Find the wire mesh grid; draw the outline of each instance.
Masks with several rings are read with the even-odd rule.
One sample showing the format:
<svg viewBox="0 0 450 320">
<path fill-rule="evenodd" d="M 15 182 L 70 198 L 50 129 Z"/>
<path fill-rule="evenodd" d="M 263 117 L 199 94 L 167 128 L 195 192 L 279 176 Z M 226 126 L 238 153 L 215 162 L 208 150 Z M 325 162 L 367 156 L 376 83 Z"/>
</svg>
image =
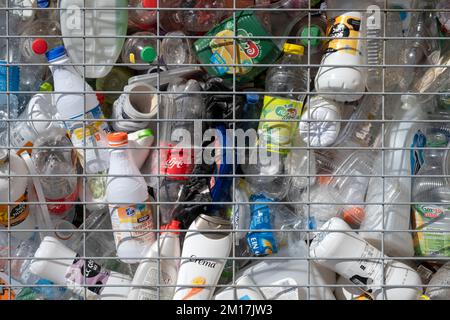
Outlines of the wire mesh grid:
<svg viewBox="0 0 450 320">
<path fill-rule="evenodd" d="M 82 146 L 51 146 L 52 153 L 67 150 L 78 152 L 77 173 L 41 173 L 28 171 L 22 174 L 11 171 L 14 166 L 11 160 L 4 175 L 8 182 L 5 190 L 8 200 L 1 202 L 2 206 L 7 206 L 5 227 L 0 230 L 2 236 L 6 236 L 6 250 L 0 256 L 2 271 L 7 277 L 0 283 L 4 298 L 13 299 L 28 289 L 39 294 L 35 298 L 49 298 L 49 295 L 60 299 L 100 298 L 107 287 L 115 288 L 109 296 L 104 294 L 103 298 L 126 299 L 130 289 L 151 289 L 156 291 L 155 298 L 160 299 L 168 297 L 163 295 L 164 288 L 191 289 L 190 294 L 209 290 L 208 297 L 248 298 L 251 292 L 262 299 L 334 299 L 336 290 L 348 288 L 347 298 L 387 299 L 408 297 L 415 294 L 418 299 L 424 288 L 448 288 L 448 283 L 428 284 L 430 275 L 448 260 L 448 223 L 445 225 L 447 209 L 440 201 L 417 196 L 420 200 L 411 198 L 411 186 L 418 172 L 408 172 L 408 168 L 400 168 L 397 172 L 387 167 L 392 166 L 394 152 L 402 152 L 403 157 L 409 157 L 411 151 L 417 158 L 434 150 L 443 154 L 448 153 L 448 145 L 411 145 L 412 141 L 400 145 L 392 145 L 389 129 L 391 125 L 407 131 L 409 127 L 446 128 L 448 120 L 443 114 L 433 118 L 396 118 L 395 110 L 402 108 L 399 103 L 406 96 L 424 100 L 423 104 L 431 104 L 430 99 L 438 99 L 448 94 L 444 89 L 433 84 L 447 81 L 448 52 L 445 51 L 445 36 L 435 35 L 418 36 L 403 33 L 401 36 L 392 36 L 388 27 L 388 14 L 405 14 L 409 17 L 424 13 L 424 7 L 429 14 L 444 13 L 450 10 L 425 7 L 424 4 L 434 4 L 433 1 L 412 1 L 417 7 L 399 8 L 392 5 L 389 0 L 373 2 L 379 7 L 372 12 L 366 6 L 348 0 L 343 8 L 318 7 L 317 1 L 306 1 L 310 3 L 304 8 L 289 8 L 289 6 L 254 6 L 251 10 L 240 5 L 238 0 L 229 1 L 225 7 L 214 8 L 215 1 L 207 1 L 197 7 L 180 0 L 178 5 L 166 7 L 168 1 L 155 1 L 155 8 L 138 8 L 142 12 L 154 12 L 156 23 L 153 35 L 128 34 L 96 35 L 100 31 L 87 27 L 89 12 L 131 13 L 136 8 L 121 6 L 121 1 L 100 3 L 101 1 L 72 1 L 76 7 L 32 7 L 33 14 L 52 12 L 62 15 L 64 11 L 75 10 L 83 24 L 82 35 L 61 35 L 38 34 L 39 39 L 63 39 L 66 46 L 72 39 L 82 39 L 81 48 L 72 47 L 71 50 L 82 50 L 83 57 L 64 61 L 59 66 L 76 67 L 83 81 L 84 90 L 73 90 L 70 87 L 59 92 L 55 81 L 55 91 L 23 90 L 10 90 L 11 72 L 6 72 L 6 118 L 1 120 L 6 126 L 6 145 L 2 147 L 23 157 L 33 157 L 33 153 L 49 150 L 49 145 L 15 145 L 12 138 L 18 124 L 64 122 L 66 129 L 72 123 L 82 124 Z M 182 242 L 180 257 L 162 256 L 158 245 L 156 257 L 146 258 L 143 251 L 140 255 L 125 257 L 135 263 L 121 262 L 117 252 L 113 233 L 136 232 L 135 228 L 111 227 L 109 209 L 112 206 L 129 206 L 131 202 L 107 201 L 106 198 L 89 201 L 90 182 L 96 179 L 106 184 L 106 179 L 129 178 L 137 176 L 129 173 L 86 172 L 87 151 L 111 150 L 108 146 L 87 146 L 87 134 L 98 119 L 86 119 L 91 91 L 87 68 L 153 67 L 153 89 L 133 92 L 134 96 L 153 95 L 157 97 L 155 118 L 145 120 L 154 129 L 154 145 L 125 147 L 130 150 L 151 152 L 146 161 L 157 159 L 156 172 L 139 172 L 148 181 L 156 178 L 156 188 L 147 186 L 152 196 L 139 204 L 150 206 L 155 225 L 148 229 L 140 229 L 152 233 L 158 244 L 167 229 L 162 226 L 168 222 L 162 211 L 163 206 L 174 205 L 174 201 L 162 201 L 161 186 L 171 178 L 167 172 L 160 172 L 165 151 L 174 149 L 161 139 L 168 123 L 191 123 L 199 128 L 203 136 L 205 125 L 217 129 L 216 124 L 222 124 L 233 132 L 231 145 L 221 146 L 224 153 L 231 152 L 231 172 L 176 172 L 178 179 L 209 179 L 207 185 L 214 186 L 212 180 L 231 178 L 230 199 L 223 201 L 178 200 L 175 204 L 180 208 L 200 206 L 205 214 L 219 214 L 233 222 L 223 229 L 205 228 L 198 234 L 205 236 L 198 242 L 192 240 L 189 244 L 190 250 L 185 249 L 186 241 Z M 382 33 L 370 38 L 368 34 L 354 36 L 350 33 L 346 40 L 365 43 L 361 50 L 366 52 L 369 41 L 380 43 L 381 60 L 376 65 L 364 61 L 350 66 L 360 70 L 370 69 L 375 73 L 377 89 L 366 90 L 320 90 L 320 97 L 360 96 L 361 98 L 340 104 L 342 113 L 348 113 L 348 118 L 328 119 L 314 119 L 311 111 L 313 97 L 317 96 L 315 75 L 324 62 L 314 62 L 312 41 L 318 41 L 327 44 L 337 38 L 327 33 L 312 34 L 313 19 L 326 15 L 329 21 L 336 21 L 329 17 L 339 16 L 343 12 L 362 13 L 361 21 L 366 22 L 373 15 L 379 14 L 377 22 Z M 156 57 L 161 57 L 161 41 L 167 39 L 195 42 L 204 39 L 232 41 L 232 63 L 226 61 L 219 66 L 230 69 L 226 91 L 201 87 L 200 90 L 173 89 L 170 92 L 166 88 L 165 73 L 181 67 L 176 63 L 164 63 L 160 58 L 151 63 L 127 62 L 91 63 L 92 57 L 88 55 L 87 42 L 93 39 L 100 44 L 106 39 L 156 39 Z M 261 123 L 292 125 L 294 127 L 300 123 L 307 123 L 306 136 L 303 137 L 304 143 L 283 146 L 289 154 L 302 152 L 307 165 L 294 171 L 245 173 L 236 159 L 239 152 L 258 148 L 258 145 L 238 145 L 234 134 L 242 124 Z M 76 178 L 80 196 L 62 203 L 77 208 L 73 222 L 78 228 L 61 227 L 54 231 L 60 220 L 44 221 L 35 228 L 13 224 L 11 213 L 20 201 L 11 197 L 14 179 L 18 178 L 32 179 L 34 183 L 45 178 Z M 303 39 L 305 55 L 301 63 L 290 63 L 289 67 L 305 70 L 305 87 L 303 91 L 285 85 L 288 90 L 270 90 L 259 84 L 256 76 L 251 86 L 242 83 L 239 72 L 249 67 L 248 63 L 236 63 L 242 61 L 237 49 L 243 40 L 280 42 L 277 58 L 251 65 L 252 70 L 264 70 L 283 65 L 278 59 L 283 42 L 301 44 Z M 416 247 L 423 230 L 414 227 L 411 222 L 386 226 L 387 216 L 393 208 L 433 205 L 444 213 L 433 218 L 444 220 L 444 228 L 427 230 L 431 234 L 443 236 L 442 253 L 416 254 L 411 247 L 406 255 L 402 247 L 396 251 L 395 245 L 409 246 L 405 243 L 392 243 L 396 236 L 414 237 Z M 12 116 L 12 96 L 25 97 L 39 94 L 43 96 L 83 94 L 84 113 L 81 118 L 26 119 Z M 303 97 L 305 110 L 302 117 L 270 119 L 270 117 L 257 119 L 238 114 L 238 99 L 246 95 L 285 97 Z M 201 97 L 202 101 L 215 96 L 231 97 L 232 112 L 225 118 L 165 118 L 162 108 L 168 97 Z M 165 32 L 162 23 L 164 18 L 175 13 L 180 15 L 189 13 L 198 19 L 197 13 L 217 13 L 223 18 L 213 23 L 212 27 L 229 18 L 232 33 L 206 33 L 208 30 L 172 35 Z M 359 224 L 353 231 L 339 226 L 319 232 L 312 224 L 318 218 L 317 210 L 324 206 L 333 211 L 329 217 L 341 215 L 347 223 L 343 207 L 363 208 L 368 216 L 370 207 L 376 207 L 379 223 L 374 226 Z M 280 225 L 279 229 L 271 225 L 256 229 L 252 228 L 249 216 L 243 228 L 234 221 L 240 207 L 266 206 L 281 216 L 279 210 L 289 210 L 295 213 L 295 226 Z M 395 52 L 388 51 L 389 46 L 407 41 L 439 41 L 441 58 L 433 61 L 426 59 L 423 63 L 392 63 Z M 292 29 L 300 23 L 308 27 L 308 33 L 292 35 L 291 32 L 282 35 L 254 35 L 237 28 L 245 11 L 260 19 L 275 16 Z M 208 272 L 193 268 L 182 271 L 192 277 L 212 277 L 205 282 L 180 283 L 180 268 L 177 281 L 167 282 L 160 270 L 166 268 L 165 261 L 178 261 L 182 264 L 203 261 L 197 265 L 217 262 L 221 266 L 214 276 L 195 272 Z M 14 244 L 21 238 L 20 234 L 33 233 L 33 239 L 42 239 L 45 235 L 58 238 L 60 242 L 72 249 L 35 257 L 35 250 L 21 256 Z M 247 244 L 241 235 L 250 233 L 274 233 L 281 252 L 267 255 L 252 254 L 251 244 Z M 333 123 L 351 133 L 343 136 L 340 143 L 316 145 L 311 138 L 313 124 Z M 312 254 L 311 246 L 319 239 L 323 240 L 331 233 L 346 235 L 350 239 L 357 240 L 345 250 L 335 249 L 331 256 Z M 36 280 L 29 270 L 30 262 L 49 261 L 68 269 L 62 276 L 62 283 Z M 253 195 L 272 184 L 276 192 L 286 191 L 284 196 L 269 201 L 236 198 L 242 179 L 254 179 L 257 183 L 249 186 Z M 7 58 L 14 49 L 9 42 L 37 38 L 33 33 L 28 35 L 17 34 L 10 29 L 10 17 L 21 10 L 6 1 L 1 11 L 6 13 L 6 33 L 0 35 L 0 40 L 6 39 Z M 393 73 L 415 68 L 412 79 L 405 79 L 418 84 L 437 69 L 432 85 L 391 90 Z M 183 66 L 196 69 L 186 73 L 185 79 L 197 79 L 200 82 L 212 76 L 206 69 L 217 68 L 217 60 L 183 62 Z M 140 282 L 131 281 L 137 274 L 138 261 L 156 261 L 156 278 Z M 39 199 L 39 192 L 34 200 L 31 197 L 26 202 L 30 209 L 30 215 L 46 216 L 42 212 L 51 205 L 61 205 L 61 200 Z M 222 250 L 208 243 L 208 234 L 221 234 L 229 237 L 230 252 L 218 257 L 213 250 Z M 9 69 L 16 67 L 23 69 L 54 66 L 53 63 L 6 60 L 5 68 Z M 131 278 L 117 283 L 102 282 L 104 279 L 96 278 L 93 284 L 87 272 L 106 272 L 111 279 L 115 277 Z M 371 167 L 365 172 L 345 171 L 351 164 L 349 159 L 362 163 L 369 158 Z M 122 94 L 131 94 L 124 89 L 102 90 L 96 82 L 95 93 L 116 98 Z M 196 153 L 196 160 L 213 147 L 205 147 L 204 140 L 189 146 Z M 365 181 L 365 190 L 358 190 L 363 195 L 356 201 L 348 198 L 353 184 L 359 188 L 361 179 Z M 102 120 L 112 125 L 123 122 L 125 119 L 115 118 L 107 110 L 114 107 L 103 102 L 103 110 L 109 114 Z M 69 272 L 77 261 L 81 261 L 80 282 L 71 278 Z M 328 186 L 335 182 L 336 188 L 340 178 L 345 182 L 336 197 Z M 354 266 L 372 269 L 369 277 L 358 276 Z M 411 273 L 421 272 L 423 283 L 408 282 Z M 342 61 L 336 60 L 325 65 L 330 68 L 342 68 Z M 395 279 L 393 275 L 398 269 L 408 270 L 402 274 L 406 279 Z M 306 184 L 300 191 L 294 182 L 305 178 Z M 436 179 L 436 173 L 420 174 L 420 178 Z M 437 177 L 444 180 L 450 178 L 445 168 Z M 57 293 L 46 293 L 42 289 L 65 288 Z M 114 271 L 105 271 L 99 264 L 92 267 L 93 259 Z M 368 189 L 380 193 L 368 200 Z M 300 192 L 300 197 L 289 197 L 288 192 Z M 177 231 L 181 233 L 181 238 L 189 231 L 187 227 Z M 336 282 L 336 272 L 347 281 Z M 367 114 L 351 116 L 363 108 Z M 126 119 L 126 121 L 142 123 L 142 119 Z M 408 193 L 406 197 L 393 197 L 392 195 Z M 231 295 L 219 295 L 231 288 Z M 407 214 L 412 221 L 418 214 Z M 364 250 L 356 254 L 362 242 Z M 362 234 L 373 246 L 362 240 Z M 102 207 L 98 210 L 91 210 L 92 206 Z M 56 273 L 56 267 L 46 267 Z M 331 274 L 331 282 L 324 275 Z M 275 185 L 281 179 L 285 184 Z M 338 268 L 331 271 L 323 267 Z M 135 72 L 134 75 L 142 75 L 143 72 Z M 204 164 L 204 158 L 196 166 Z M 295 1 L 280 1 L 281 4 Z"/>
</svg>

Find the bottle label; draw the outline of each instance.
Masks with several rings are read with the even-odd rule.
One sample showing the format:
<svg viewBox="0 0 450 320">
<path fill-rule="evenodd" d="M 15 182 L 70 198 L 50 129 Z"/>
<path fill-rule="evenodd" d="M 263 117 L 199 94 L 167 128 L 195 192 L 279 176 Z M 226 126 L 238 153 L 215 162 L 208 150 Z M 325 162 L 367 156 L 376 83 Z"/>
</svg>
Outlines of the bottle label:
<svg viewBox="0 0 450 320">
<path fill-rule="evenodd" d="M 289 148 L 291 145 L 293 132 L 298 125 L 298 121 L 291 121 L 294 120 L 298 120 L 302 112 L 303 106 L 303 102 L 285 98 L 269 96 L 264 96 L 264 104 L 261 115 L 261 120 L 271 120 L 267 122 L 261 121 L 258 128 L 258 132 L 260 136 L 260 140 L 263 139 L 266 145 L 264 146 L 271 152 L 275 152 L 284 154 L 288 154 L 290 150 L 284 148 Z"/>
<path fill-rule="evenodd" d="M 164 261 L 161 261 L 160 270 L 160 279 L 158 279 L 158 263 L 156 260 L 152 260 L 149 268 L 146 274 L 142 285 L 149 287 L 147 288 L 140 289 L 137 300 L 159 300 L 157 287 L 159 282 L 162 285 L 175 285 L 176 279 L 172 279 L 170 275 L 162 270 L 165 266 L 164 265 Z M 175 287 L 170 287 L 160 286 L 160 300 L 172 300 L 173 294 Z"/>
<path fill-rule="evenodd" d="M 123 206 L 117 206 L 109 205 L 113 229 L 116 230 L 125 229 L 134 231 L 114 232 L 114 236 L 117 247 L 124 241 L 132 239 L 140 242 L 144 244 L 152 244 L 155 240 L 155 233 L 148 231 L 140 231 L 154 228 L 153 218 L 150 206 L 146 204 L 135 204 L 137 205 Z M 145 201 L 148 202 L 149 198 Z"/>
<path fill-rule="evenodd" d="M 78 188 L 76 185 L 74 192 L 71 194 L 63 198 L 59 199 L 54 199 L 46 198 L 47 203 L 48 202 L 54 202 L 58 204 L 48 204 L 48 209 L 51 214 L 56 215 L 61 215 L 65 213 L 71 209 L 74 205 L 75 204 L 65 202 L 74 202 L 77 200 L 78 194 Z"/>
<path fill-rule="evenodd" d="M 111 273 L 91 259 L 87 260 L 80 259 L 78 254 L 69 268 L 65 276 L 67 285 L 70 289 L 80 296 L 84 296 L 84 292 L 86 291 L 88 299 L 94 298 L 99 295 L 107 283 Z M 87 290 L 84 289 L 86 286 Z"/>
<path fill-rule="evenodd" d="M 21 197 L 13 202 L 19 203 L 11 208 L 9 216 L 10 218 L 10 226 L 13 227 L 21 223 L 26 220 L 29 214 L 29 206 L 27 205 L 28 197 L 28 192 L 26 191 Z M 8 227 L 8 205 L 0 205 L 0 225 L 3 225 L 4 227 Z"/>
<path fill-rule="evenodd" d="M 360 40 L 358 39 L 346 39 L 350 38 L 360 37 L 361 18 L 356 16 L 356 14 L 351 16 L 347 15 L 342 15 L 330 20 L 327 29 L 327 36 L 335 39 L 328 40 L 327 46 L 326 53 L 333 53 L 339 51 L 353 55 L 362 54 L 358 49 Z"/>
<path fill-rule="evenodd" d="M 278 58 L 281 52 L 274 41 L 270 39 L 256 39 L 257 36 L 269 37 L 270 35 L 255 14 L 251 11 L 242 11 L 236 13 L 236 28 L 234 24 L 234 17 L 228 18 L 210 31 L 206 36 L 221 37 L 216 39 L 206 38 L 200 39 L 194 43 L 194 48 L 200 62 L 204 64 L 215 64 L 217 67 L 208 67 L 206 68 L 211 74 L 224 77 L 232 78 L 233 72 L 238 76 L 246 76 L 250 79 L 260 73 L 264 71 L 264 68 L 253 68 L 252 65 L 262 63 L 272 63 Z M 232 64 L 250 65 L 233 67 Z M 232 39 L 236 36 L 239 39 Z M 233 31 L 236 29 L 236 35 Z"/>
<path fill-rule="evenodd" d="M 99 105 L 83 115 L 77 116 L 70 119 L 73 120 L 81 120 L 79 121 L 66 121 L 65 124 L 74 147 L 77 148 L 77 152 L 80 163 L 83 167 L 88 163 L 90 163 L 98 159 L 108 159 L 108 149 L 90 149 L 93 148 L 105 148 L 108 146 L 106 134 L 110 132 L 107 122 L 103 121 L 105 118 L 101 109 L 100 105 Z M 91 121 L 93 120 L 100 120 L 98 121 Z M 84 155 L 86 155 L 86 160 L 84 156 Z"/>
<path fill-rule="evenodd" d="M 192 173 L 194 168 L 194 154 L 193 150 L 182 149 L 170 148 L 168 152 L 167 160 L 162 163 L 161 174 L 166 174 L 168 180 L 187 180 L 190 178 L 187 176 L 177 176 L 180 174 L 184 175 Z"/>
<path fill-rule="evenodd" d="M 6 67 L 7 62 L 2 60 L 0 60 L 0 92 L 4 92 L 7 91 L 8 85 L 7 87 L 7 82 L 9 82 L 9 90 L 12 91 L 19 91 L 20 83 L 20 70 L 18 66 L 14 66 Z M 9 70 L 9 79 L 7 78 L 8 72 L 8 68 Z"/>
<path fill-rule="evenodd" d="M 450 256 L 450 249 L 449 245 L 450 241 L 450 234 L 444 231 L 447 229 L 450 222 L 450 207 L 447 207 L 435 205 L 413 205 L 413 227 L 417 230 L 422 230 L 422 232 L 414 232 L 414 243 L 415 251 L 417 256 Z M 442 230 L 442 233 L 433 231 L 439 231 Z"/>
<path fill-rule="evenodd" d="M 278 251 L 275 239 L 273 233 L 270 231 L 266 232 L 249 232 L 247 235 L 247 242 L 251 251 L 257 256 L 262 255 L 269 255 Z M 272 229 L 270 213 L 270 210 L 267 204 L 251 204 L 251 221 L 249 229 L 253 230 L 257 230 Z M 273 202 L 265 197 L 258 196 L 252 196 L 250 199 L 251 202 Z"/>
<path fill-rule="evenodd" d="M 410 155 L 411 169 L 411 174 L 413 175 L 417 175 L 417 174 L 423 165 L 425 161 L 424 156 L 424 149 L 422 149 L 426 146 L 427 142 L 426 136 L 419 130 L 413 137 L 413 141 L 411 145 Z"/>
<path fill-rule="evenodd" d="M 15 300 L 16 294 L 13 288 L 10 288 L 4 287 L 9 285 L 6 279 L 10 277 L 6 276 L 8 275 L 0 274 L 5 276 L 5 279 L 2 279 L 4 278 L 0 276 L 0 301 L 7 300 Z"/>
</svg>

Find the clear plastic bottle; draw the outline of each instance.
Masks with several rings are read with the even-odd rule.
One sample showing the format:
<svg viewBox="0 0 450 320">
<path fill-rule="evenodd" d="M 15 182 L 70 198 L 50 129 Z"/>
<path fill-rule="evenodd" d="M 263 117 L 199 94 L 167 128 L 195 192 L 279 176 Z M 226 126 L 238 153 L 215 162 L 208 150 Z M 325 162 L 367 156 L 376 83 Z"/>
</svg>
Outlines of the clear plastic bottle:
<svg viewBox="0 0 450 320">
<path fill-rule="evenodd" d="M 157 10 L 149 10 L 157 7 L 157 0 L 130 0 L 128 7 L 136 9 L 129 10 L 128 15 L 129 13 L 128 25 L 129 29 L 133 30 L 133 29 L 145 31 L 148 31 L 155 27 L 157 23 Z"/>
<path fill-rule="evenodd" d="M 152 63 L 157 60 L 157 53 L 158 47 L 157 42 L 156 35 L 150 32 L 139 32 L 131 35 L 125 42 L 124 46 L 122 50 L 121 57 L 123 63 L 129 64 L 127 67 L 137 70 L 146 70 L 150 69 Z"/>
<path fill-rule="evenodd" d="M 279 66 L 275 66 L 269 69 L 266 78 L 266 92 L 272 92 L 264 96 L 264 105 L 262 110 L 258 132 L 259 139 L 256 145 L 253 145 L 247 163 L 240 166 L 245 174 L 252 174 L 247 179 L 254 193 L 262 193 L 274 199 L 281 199 L 285 197 L 289 189 L 289 177 L 282 176 L 286 171 L 286 157 L 289 153 L 292 145 L 292 138 L 297 126 L 296 122 L 299 118 L 303 108 L 303 102 L 307 88 L 306 68 L 299 67 L 303 62 L 304 47 L 292 44 L 286 44 L 284 48 L 285 55 L 278 61 Z"/>
<path fill-rule="evenodd" d="M 75 212 L 75 205 L 72 203 L 77 201 L 78 197 L 78 178 L 75 176 L 77 172 L 76 167 L 76 157 L 70 141 L 65 134 L 65 130 L 52 130 L 43 135 L 36 141 L 34 146 L 41 148 L 34 151 L 32 155 L 38 174 L 43 175 L 40 179 L 43 189 L 45 197 L 48 202 L 54 202 L 54 204 L 48 204 L 49 213 L 55 217 L 64 218 L 72 222 Z M 70 175 L 65 177 L 59 175 Z M 61 148 L 67 147 L 66 150 Z"/>
<path fill-rule="evenodd" d="M 0 0 L 0 8 L 6 8 L 7 1 L 9 8 L 14 8 L 14 10 L 9 10 L 8 18 L 9 30 L 8 35 L 20 35 L 27 26 L 34 20 L 36 11 L 32 9 L 36 7 L 36 0 Z M 0 10 L 0 22 L 6 21 L 6 10 Z M 3 26 L 0 26 L 0 32 L 3 32 Z"/>
<path fill-rule="evenodd" d="M 150 230 L 154 228 L 154 221 L 153 210 L 148 203 L 151 199 L 148 193 L 146 183 L 139 170 L 131 158 L 127 149 L 128 143 L 128 135 L 122 132 L 108 134 L 108 140 L 112 148 L 110 162 L 110 167 L 106 193 L 106 198 L 109 204 L 113 230 L 117 231 L 125 229 L 131 231 L 122 231 L 113 233 L 117 249 L 117 255 L 124 263 L 139 263 L 144 258 L 144 254 L 149 248 L 155 240 L 155 233 Z"/>
<path fill-rule="evenodd" d="M 196 58 L 193 52 L 192 47 L 192 40 L 188 38 L 185 38 L 186 34 L 182 31 L 175 31 L 173 32 L 169 32 L 166 34 L 167 38 L 166 37 L 162 40 L 161 45 L 161 57 L 165 64 L 169 65 L 168 68 L 171 69 L 178 66 L 172 66 L 172 64 L 180 65 L 189 64 L 196 64 Z"/>
<path fill-rule="evenodd" d="M 59 15 L 58 4 L 59 0 L 36 0 L 37 2 L 37 8 L 40 8 L 44 10 L 37 10 L 36 13 L 37 20 L 45 19 L 54 20 L 58 20 L 59 22 Z"/>
</svg>

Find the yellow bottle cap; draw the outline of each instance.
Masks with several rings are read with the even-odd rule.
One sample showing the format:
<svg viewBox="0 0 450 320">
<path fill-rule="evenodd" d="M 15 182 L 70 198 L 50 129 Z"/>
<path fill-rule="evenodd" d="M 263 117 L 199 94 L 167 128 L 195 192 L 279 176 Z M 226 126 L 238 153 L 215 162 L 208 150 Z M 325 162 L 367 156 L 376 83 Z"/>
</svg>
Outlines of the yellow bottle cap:
<svg viewBox="0 0 450 320">
<path fill-rule="evenodd" d="M 429 297 L 425 295 L 421 295 L 420 300 L 431 300 L 430 297 Z"/>
<path fill-rule="evenodd" d="M 136 62 L 135 61 L 135 57 L 134 53 L 130 53 L 129 58 L 131 64 L 135 64 Z"/>
<path fill-rule="evenodd" d="M 285 44 L 283 48 L 283 51 L 286 53 L 301 55 L 305 54 L 304 53 L 304 46 L 294 44 L 286 43 Z"/>
</svg>

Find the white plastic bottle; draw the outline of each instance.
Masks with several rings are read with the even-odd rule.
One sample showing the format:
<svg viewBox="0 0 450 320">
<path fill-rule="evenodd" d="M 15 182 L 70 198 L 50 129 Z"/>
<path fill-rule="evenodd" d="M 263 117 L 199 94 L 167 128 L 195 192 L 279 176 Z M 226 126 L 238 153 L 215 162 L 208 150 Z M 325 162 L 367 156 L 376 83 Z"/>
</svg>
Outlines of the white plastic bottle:
<svg viewBox="0 0 450 320">
<path fill-rule="evenodd" d="M 286 249 L 282 250 L 274 256 L 283 257 L 287 259 L 269 260 L 258 262 L 243 271 L 241 275 L 237 280 L 237 286 L 243 286 L 236 289 L 236 298 L 234 295 L 235 290 L 230 287 L 222 291 L 215 296 L 216 300 L 290 300 L 308 300 L 308 289 L 307 284 L 311 285 L 309 298 L 312 300 L 336 300 L 330 287 L 326 287 L 327 283 L 320 271 L 318 266 L 314 263 L 310 263 L 310 278 L 308 275 L 307 247 L 305 242 L 302 241 L 295 244 L 297 250 L 304 252 L 299 255 L 295 255 L 295 258 L 300 258 L 304 256 L 305 260 L 295 259 L 289 259 L 290 255 Z"/>
<path fill-rule="evenodd" d="M 391 177 L 385 177 L 383 186 L 383 178 L 376 177 L 370 178 L 366 199 L 365 217 L 360 226 L 361 230 L 406 230 L 410 230 L 410 205 L 397 205 L 396 203 L 411 202 L 411 163 L 410 150 L 405 148 L 411 148 L 415 134 L 426 124 L 417 122 L 407 122 L 409 121 L 426 120 L 427 116 L 418 102 L 416 96 L 401 95 L 402 105 L 394 116 L 394 120 L 402 120 L 398 122 L 393 122 L 388 126 L 384 135 L 384 147 L 391 149 L 385 150 L 374 163 L 382 163 L 384 153 L 384 174 Z M 385 253 L 390 256 L 402 256 L 409 257 L 414 255 L 412 235 L 407 232 L 384 232 L 384 245 Z M 381 232 L 361 232 L 360 236 L 379 249 L 381 249 L 383 237 Z M 383 206 L 370 204 L 384 202 L 393 204 L 384 206 L 384 226 L 383 223 Z M 383 172 L 375 172 L 377 176 Z"/>
<path fill-rule="evenodd" d="M 89 66 L 78 66 L 76 67 L 80 74 L 84 74 L 86 78 L 100 78 L 104 77 L 111 71 L 121 52 L 127 32 L 128 22 L 128 10 L 118 10 L 113 8 L 125 8 L 129 5 L 127 0 L 61 0 L 60 5 L 60 12 L 61 30 L 65 46 L 71 59 L 75 63 L 84 64 L 89 64 Z M 85 11 L 84 8 L 91 8 Z"/>
<path fill-rule="evenodd" d="M 55 238 L 51 237 L 45 237 L 36 252 L 30 267 L 30 271 L 34 274 L 40 277 L 51 281 L 58 285 L 65 285 L 75 293 L 81 296 L 86 292 L 86 299 L 117 300 L 121 300 L 126 299 L 130 289 L 131 279 L 129 276 L 112 271 L 107 270 L 91 259 L 87 260 L 81 259 L 78 254 L 65 246 Z"/>
<path fill-rule="evenodd" d="M 0 149 L 0 228 L 3 229 L 9 226 L 12 231 L 23 229 L 34 229 L 35 225 L 35 218 L 30 213 L 30 206 L 27 204 L 29 192 L 32 185 L 27 177 L 10 177 L 8 176 L 20 175 L 24 176 L 29 174 L 25 161 L 12 151 L 8 151 L 5 149 Z M 33 233 L 32 231 L 18 231 L 10 233 L 19 240 L 25 240 L 31 237 Z M 12 201 L 18 204 L 9 206 L 1 203 L 7 203 Z"/>
<path fill-rule="evenodd" d="M 346 38 L 364 37 L 366 26 L 365 16 L 363 12 L 352 11 L 352 9 L 362 9 L 360 5 L 355 1 L 334 1 L 327 0 L 328 9 L 342 9 L 342 11 L 329 11 L 328 14 L 331 22 L 327 29 L 327 36 L 331 38 L 328 42 L 326 51 L 322 59 L 321 66 L 315 78 L 315 87 L 318 93 L 331 92 L 335 92 L 332 94 L 327 94 L 326 97 L 337 101 L 355 101 L 360 99 L 363 94 L 350 94 L 356 92 L 365 92 L 367 77 L 367 68 L 357 66 L 365 64 L 366 56 L 365 41 L 362 39 L 348 39 Z"/>
<path fill-rule="evenodd" d="M 122 132 L 109 134 L 108 139 L 111 147 L 110 166 L 109 174 L 107 183 L 106 198 L 109 205 L 113 230 L 121 232 L 114 232 L 114 237 L 116 245 L 118 257 L 125 263 L 139 263 L 142 258 L 144 258 L 144 254 L 155 241 L 155 233 L 149 230 L 153 229 L 154 225 L 152 209 L 149 203 L 150 199 L 145 181 L 140 172 L 131 158 L 127 148 L 128 144 L 128 135 Z"/>
<path fill-rule="evenodd" d="M 129 144 L 130 148 L 137 148 L 135 149 L 129 149 L 131 153 L 131 156 L 135 163 L 138 169 L 140 169 L 146 160 L 150 153 L 150 148 L 154 141 L 154 137 L 152 129 L 144 129 L 128 134 Z"/>
<path fill-rule="evenodd" d="M 128 296 L 128 300 L 172 300 L 177 278 L 179 264 L 180 250 L 181 252 L 179 234 L 176 230 L 180 230 L 180 221 L 173 220 L 166 228 L 173 231 L 162 232 L 159 241 L 155 241 L 145 256 L 145 261 L 141 263 L 135 273 L 132 283 L 133 287 Z M 158 298 L 158 285 L 164 285 L 160 287 L 160 295 Z M 168 259 L 157 259 L 160 258 L 174 258 L 174 260 Z M 160 278 L 158 278 L 158 270 L 160 270 Z M 139 286 L 146 286 L 145 288 L 137 287 Z M 158 243 L 160 244 L 158 250 Z"/>
<path fill-rule="evenodd" d="M 230 232 L 221 230 L 231 230 L 232 227 L 230 222 L 221 218 L 201 214 L 191 225 L 186 235 L 183 246 L 182 257 L 190 257 L 181 261 L 180 267 L 177 279 L 177 286 L 173 300 L 210 300 L 224 268 L 226 260 L 229 256 L 232 244 L 232 236 Z"/>
<path fill-rule="evenodd" d="M 383 300 L 384 296 L 382 287 L 383 283 L 387 286 L 385 290 L 387 300 L 415 300 L 419 298 L 422 292 L 422 287 L 421 279 L 418 273 L 410 267 L 403 263 L 398 261 L 392 260 L 385 256 L 377 249 L 364 240 L 356 233 L 341 218 L 333 217 L 321 229 L 321 233 L 315 237 L 310 248 L 310 255 L 320 264 L 328 268 L 333 270 L 340 275 L 355 284 L 360 285 L 363 290 L 371 295 L 376 300 Z M 383 282 L 383 269 L 385 282 Z"/>
<path fill-rule="evenodd" d="M 69 132 L 72 143 L 77 150 L 78 157 L 81 165 L 85 168 L 86 173 L 95 174 L 105 174 L 108 168 L 109 158 L 107 139 L 106 135 L 110 131 L 107 124 L 104 120 L 104 116 L 97 98 L 92 89 L 77 72 L 73 66 L 66 65 L 71 63 L 67 55 L 64 47 L 60 46 L 46 53 L 54 79 L 55 94 L 54 96 L 57 110 L 60 117 Z M 105 187 L 103 177 L 88 178 L 89 189 L 92 194 L 93 199 L 99 201 L 104 201 Z"/>
</svg>

